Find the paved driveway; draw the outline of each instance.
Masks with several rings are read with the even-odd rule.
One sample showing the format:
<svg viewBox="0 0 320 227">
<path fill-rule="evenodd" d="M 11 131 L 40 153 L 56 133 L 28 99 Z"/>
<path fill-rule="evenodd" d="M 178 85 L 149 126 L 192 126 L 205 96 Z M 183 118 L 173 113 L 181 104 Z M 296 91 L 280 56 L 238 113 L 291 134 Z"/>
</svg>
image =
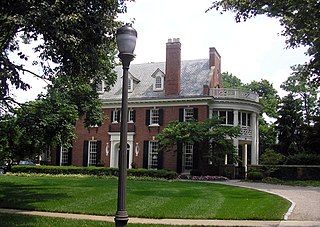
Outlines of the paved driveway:
<svg viewBox="0 0 320 227">
<path fill-rule="evenodd" d="M 288 220 L 311 221 L 320 221 L 320 187 L 303 187 L 297 186 L 277 185 L 261 183 L 245 182 L 231 180 L 226 182 L 218 182 L 224 184 L 237 186 L 248 187 L 265 191 L 277 194 L 289 199 L 294 203 L 294 207 L 292 207 L 292 213 L 288 215 Z"/>
</svg>

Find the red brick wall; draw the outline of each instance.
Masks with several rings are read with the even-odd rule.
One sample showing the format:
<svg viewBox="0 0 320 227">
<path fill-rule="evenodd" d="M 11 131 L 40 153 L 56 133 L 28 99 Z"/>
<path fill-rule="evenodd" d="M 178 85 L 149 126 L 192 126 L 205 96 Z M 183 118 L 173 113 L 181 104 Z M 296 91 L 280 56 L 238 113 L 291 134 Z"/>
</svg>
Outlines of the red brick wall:
<svg viewBox="0 0 320 227">
<path fill-rule="evenodd" d="M 214 47 L 211 47 L 209 50 L 209 66 L 215 66 L 212 77 L 211 86 L 213 88 L 218 88 L 218 87 L 222 88 L 223 86 L 221 76 L 221 57 L 217 51 Z"/>
<path fill-rule="evenodd" d="M 140 150 L 138 156 L 133 152 L 133 160 L 136 164 L 136 168 L 143 168 L 143 142 L 145 141 L 154 140 L 157 134 L 162 131 L 165 127 L 170 121 L 179 120 L 179 108 L 185 108 L 190 106 L 174 106 L 165 107 L 157 106 L 157 108 L 163 109 L 164 113 L 163 126 L 146 126 L 145 124 L 146 110 L 154 108 L 152 107 L 145 107 L 133 108 L 136 112 L 135 127 L 134 143 L 133 151 L 135 150 L 136 143 L 138 143 Z M 109 144 L 109 152 L 111 148 L 110 145 L 110 137 L 108 134 L 109 126 L 111 123 L 111 113 L 112 109 L 105 109 L 104 111 L 107 116 L 109 116 L 100 127 L 96 128 L 85 128 L 83 124 L 83 119 L 79 120 L 76 125 L 77 138 L 74 142 L 73 147 L 72 164 L 78 166 L 83 166 L 83 146 L 84 140 L 90 140 L 93 138 L 96 140 L 101 140 L 101 157 L 104 162 L 106 167 L 110 167 L 110 154 L 106 157 L 105 149 L 107 141 Z M 177 148 L 173 148 L 172 150 L 164 153 L 164 157 L 163 166 L 164 169 L 176 170 L 177 158 L 175 150 Z M 209 109 L 207 105 L 200 105 L 196 106 L 191 106 L 189 107 L 198 108 L 198 120 L 202 121 L 208 118 L 208 113 Z"/>
</svg>

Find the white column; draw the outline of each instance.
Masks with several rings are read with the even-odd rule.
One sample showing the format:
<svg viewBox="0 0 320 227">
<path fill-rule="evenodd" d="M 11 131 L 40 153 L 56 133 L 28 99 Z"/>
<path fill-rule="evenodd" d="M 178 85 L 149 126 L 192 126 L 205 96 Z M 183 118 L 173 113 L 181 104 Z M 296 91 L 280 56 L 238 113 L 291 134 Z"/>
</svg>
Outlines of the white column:
<svg viewBox="0 0 320 227">
<path fill-rule="evenodd" d="M 239 142 L 237 138 L 234 138 L 233 141 L 233 146 L 236 148 L 235 151 L 238 156 L 238 150 Z M 238 163 L 234 163 L 236 164 L 237 167 L 238 165 Z"/>
<path fill-rule="evenodd" d="M 242 157 L 243 155 L 242 165 L 245 169 L 245 179 L 247 179 L 247 172 L 248 168 L 247 170 L 248 162 L 247 153 L 248 147 L 247 149 L 247 144 L 244 144 L 244 146 L 242 150 Z"/>
<path fill-rule="evenodd" d="M 239 113 L 238 110 L 234 110 L 233 114 L 234 112 L 234 126 L 238 126 L 239 122 L 238 121 L 238 117 Z"/>
<path fill-rule="evenodd" d="M 258 166 L 259 162 L 259 120 L 257 117 L 256 132 L 256 155 L 257 153 L 256 159 L 257 157 L 256 161 L 257 159 L 256 163 Z"/>
<path fill-rule="evenodd" d="M 251 164 L 253 165 L 257 165 L 258 163 L 257 159 L 258 155 L 257 142 L 257 120 L 256 113 L 251 113 L 251 124 L 252 136 L 251 153 Z"/>
</svg>

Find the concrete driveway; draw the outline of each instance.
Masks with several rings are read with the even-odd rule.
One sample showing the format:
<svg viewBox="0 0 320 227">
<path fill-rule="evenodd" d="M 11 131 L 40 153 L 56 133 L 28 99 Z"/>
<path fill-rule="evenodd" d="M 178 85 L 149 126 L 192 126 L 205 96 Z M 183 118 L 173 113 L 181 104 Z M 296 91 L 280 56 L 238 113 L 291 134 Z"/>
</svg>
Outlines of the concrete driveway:
<svg viewBox="0 0 320 227">
<path fill-rule="evenodd" d="M 279 195 L 290 200 L 293 204 L 287 215 L 287 220 L 310 221 L 320 221 L 320 187 L 303 187 L 297 186 L 277 185 L 261 183 L 247 182 L 243 182 L 235 180 L 232 180 L 224 182 L 214 182 L 219 183 L 236 186 L 247 187 L 261 190 Z"/>
</svg>

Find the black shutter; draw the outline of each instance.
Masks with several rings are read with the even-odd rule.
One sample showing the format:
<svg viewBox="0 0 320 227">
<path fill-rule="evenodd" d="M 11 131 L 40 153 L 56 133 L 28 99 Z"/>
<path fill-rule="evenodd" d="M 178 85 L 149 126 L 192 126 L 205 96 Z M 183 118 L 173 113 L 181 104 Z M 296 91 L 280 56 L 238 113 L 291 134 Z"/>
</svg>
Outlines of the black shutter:
<svg viewBox="0 0 320 227">
<path fill-rule="evenodd" d="M 150 124 L 150 110 L 146 110 L 145 123 L 146 126 L 149 126 Z"/>
<path fill-rule="evenodd" d="M 158 151 L 158 164 L 157 169 L 163 169 L 163 151 Z"/>
<path fill-rule="evenodd" d="M 118 109 L 116 113 L 117 117 L 117 122 L 121 122 L 121 111 L 119 110 Z"/>
<path fill-rule="evenodd" d="M 101 141 L 97 141 L 97 150 L 96 161 L 96 165 L 98 165 L 100 163 L 101 159 Z"/>
<path fill-rule="evenodd" d="M 184 108 L 179 108 L 179 122 L 183 122 L 184 120 Z"/>
<path fill-rule="evenodd" d="M 111 112 L 111 118 L 110 116 L 111 122 L 114 122 L 114 117 L 113 119 L 114 115 L 113 113 L 114 113 L 113 109 Z"/>
<path fill-rule="evenodd" d="M 198 108 L 194 108 L 193 111 L 193 116 L 194 120 L 196 120 L 197 122 L 198 118 Z"/>
<path fill-rule="evenodd" d="M 133 122 L 137 121 L 136 120 L 136 110 L 134 110 L 132 111 L 133 117 Z"/>
<path fill-rule="evenodd" d="M 88 147 L 89 141 L 87 140 L 84 141 L 83 152 L 83 166 L 88 166 Z"/>
<path fill-rule="evenodd" d="M 199 151 L 198 147 L 199 149 L 199 145 L 198 143 L 194 143 L 193 146 L 193 169 L 198 169 L 199 167 Z"/>
<path fill-rule="evenodd" d="M 159 109 L 159 124 L 160 126 L 163 125 L 164 112 L 163 109 Z"/>
<path fill-rule="evenodd" d="M 177 173 L 181 173 L 182 171 L 182 143 L 178 143 L 177 148 Z"/>
<path fill-rule="evenodd" d="M 61 163 L 60 162 L 61 148 L 61 146 L 57 146 L 56 149 L 56 165 L 59 166 L 60 166 Z"/>
<path fill-rule="evenodd" d="M 72 163 L 72 148 L 71 146 L 68 150 L 68 165 L 71 165 Z"/>
<path fill-rule="evenodd" d="M 149 141 L 144 141 L 143 152 L 143 168 L 148 169 L 148 164 L 149 148 Z"/>
</svg>

